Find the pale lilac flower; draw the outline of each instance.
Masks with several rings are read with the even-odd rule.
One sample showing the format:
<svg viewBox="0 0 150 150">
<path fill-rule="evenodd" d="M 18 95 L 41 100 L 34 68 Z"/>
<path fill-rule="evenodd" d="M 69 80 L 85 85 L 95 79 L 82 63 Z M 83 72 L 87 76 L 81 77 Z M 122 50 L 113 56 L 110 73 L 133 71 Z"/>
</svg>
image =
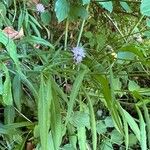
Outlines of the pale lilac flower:
<svg viewBox="0 0 150 150">
<path fill-rule="evenodd" d="M 76 63 L 77 64 L 81 62 L 85 56 L 84 48 L 82 47 L 74 47 L 71 51 L 73 52 L 73 56 L 75 57 L 73 57 Z"/>
<path fill-rule="evenodd" d="M 36 5 L 36 9 L 38 13 L 39 12 L 41 13 L 45 12 L 45 8 L 43 4 L 39 3 Z"/>
</svg>

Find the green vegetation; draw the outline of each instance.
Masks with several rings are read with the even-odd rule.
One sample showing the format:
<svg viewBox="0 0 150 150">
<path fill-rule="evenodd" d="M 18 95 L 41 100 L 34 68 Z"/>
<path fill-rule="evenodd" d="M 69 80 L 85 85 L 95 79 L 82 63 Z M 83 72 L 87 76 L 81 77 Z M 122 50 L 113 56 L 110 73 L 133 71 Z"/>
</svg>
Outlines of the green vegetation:
<svg viewBox="0 0 150 150">
<path fill-rule="evenodd" d="M 0 105 L 0 149 L 5 150 L 94 150 L 145 150 L 150 149 L 150 78 L 150 0 L 76 0 L 0 0 Z"/>
</svg>

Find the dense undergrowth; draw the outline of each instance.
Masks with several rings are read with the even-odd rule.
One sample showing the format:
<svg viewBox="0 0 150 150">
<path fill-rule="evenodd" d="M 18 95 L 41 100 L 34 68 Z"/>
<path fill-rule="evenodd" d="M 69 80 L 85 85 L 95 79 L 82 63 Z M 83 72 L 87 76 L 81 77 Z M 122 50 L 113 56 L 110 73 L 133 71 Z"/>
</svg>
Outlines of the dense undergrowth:
<svg viewBox="0 0 150 150">
<path fill-rule="evenodd" d="M 150 91 L 150 74 L 149 70 L 150 62 L 150 52 L 149 48 L 150 38 L 150 4 L 149 0 L 130 0 L 126 1 L 122 0 L 105 1 L 87 0 L 79 0 L 75 1 L 69 0 L 0 0 L 0 95 L 0 150 L 30 150 L 34 149 L 39 150 L 122 150 L 145 150 L 150 149 L 150 118 L 149 113 Z"/>
</svg>

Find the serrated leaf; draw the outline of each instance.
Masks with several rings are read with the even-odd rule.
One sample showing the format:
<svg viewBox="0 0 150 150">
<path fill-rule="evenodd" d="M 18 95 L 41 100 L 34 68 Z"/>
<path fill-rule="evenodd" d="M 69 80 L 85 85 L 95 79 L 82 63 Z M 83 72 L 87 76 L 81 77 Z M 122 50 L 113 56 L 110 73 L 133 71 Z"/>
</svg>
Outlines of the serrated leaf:
<svg viewBox="0 0 150 150">
<path fill-rule="evenodd" d="M 98 121 L 96 125 L 96 129 L 98 134 L 103 134 L 107 132 L 107 128 L 103 121 L 101 120 L 99 121 Z"/>
<path fill-rule="evenodd" d="M 77 127 L 86 127 L 84 126 L 89 127 L 90 126 L 89 119 L 89 115 L 86 113 L 81 111 L 78 111 L 74 112 L 74 113 L 71 118 L 70 121 L 71 124 Z"/>
<path fill-rule="evenodd" d="M 57 0 L 55 4 L 55 10 L 58 21 L 59 22 L 60 22 L 67 18 L 70 10 L 70 6 L 68 1 L 66 0 Z"/>
<path fill-rule="evenodd" d="M 107 116 L 104 121 L 106 126 L 109 127 L 114 127 L 114 124 L 111 116 Z"/>
<path fill-rule="evenodd" d="M 123 142 L 123 137 L 115 128 L 111 133 L 111 142 L 112 142 L 116 144 L 121 145 Z"/>
</svg>

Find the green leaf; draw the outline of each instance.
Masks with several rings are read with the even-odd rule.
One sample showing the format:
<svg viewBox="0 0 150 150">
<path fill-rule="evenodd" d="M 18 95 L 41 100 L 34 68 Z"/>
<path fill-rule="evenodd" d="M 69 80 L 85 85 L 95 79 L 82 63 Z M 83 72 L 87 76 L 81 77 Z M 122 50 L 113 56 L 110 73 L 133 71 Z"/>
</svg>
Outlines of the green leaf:
<svg viewBox="0 0 150 150">
<path fill-rule="evenodd" d="M 113 10 L 113 4 L 110 0 L 109 2 L 99 2 L 100 5 L 102 5 L 102 7 L 109 11 L 111 13 Z"/>
<path fill-rule="evenodd" d="M 85 94 L 88 101 L 88 104 L 90 116 L 90 121 L 92 136 L 92 144 L 93 150 L 96 150 L 97 148 L 97 138 L 96 125 L 96 121 L 95 117 L 94 108 L 90 97 L 86 91 L 84 90 L 86 89 L 83 89 Z"/>
<path fill-rule="evenodd" d="M 146 128 L 146 124 L 145 124 L 143 116 L 140 109 L 137 107 L 136 106 L 139 117 L 140 125 L 140 130 L 141 140 L 140 138 L 141 142 L 140 140 L 141 149 L 143 150 L 147 150 L 147 141 Z"/>
<path fill-rule="evenodd" d="M 108 127 L 112 127 L 110 128 L 114 127 L 114 124 L 111 116 L 107 116 L 104 121 L 107 128 Z"/>
<path fill-rule="evenodd" d="M 21 79 L 18 73 L 17 73 L 14 78 L 13 81 L 13 95 L 15 104 L 19 110 L 20 111 L 21 111 L 22 101 L 22 97 L 21 99 L 22 95 L 22 88 Z"/>
<path fill-rule="evenodd" d="M 82 150 L 86 150 L 86 131 L 85 127 L 79 127 L 77 128 L 78 136 L 79 148 Z"/>
<path fill-rule="evenodd" d="M 120 2 L 120 4 L 123 8 L 124 10 L 128 12 L 132 12 L 132 11 L 128 4 L 126 3 L 128 2 Z"/>
<path fill-rule="evenodd" d="M 50 12 L 46 11 L 40 14 L 42 15 L 39 17 L 41 17 L 41 21 L 42 21 L 44 25 L 49 25 L 49 24 L 51 20 L 51 16 Z"/>
<path fill-rule="evenodd" d="M 143 15 L 150 16 L 150 4 L 149 0 L 142 0 L 140 7 L 140 11 Z"/>
<path fill-rule="evenodd" d="M 6 13 L 6 9 L 5 5 L 1 2 L 0 3 L 0 18 L 5 19 Z"/>
<path fill-rule="evenodd" d="M 120 48 L 119 52 L 129 52 L 133 53 L 139 57 L 139 59 L 143 59 L 144 57 L 143 53 L 140 47 L 136 46 L 138 45 L 128 44 L 130 45 L 124 46 L 121 48 Z"/>
<path fill-rule="evenodd" d="M 18 71 L 21 71 L 20 66 L 19 59 L 18 61 L 17 55 L 16 46 L 13 41 L 13 40 L 9 38 L 0 30 L 0 42 L 3 43 L 3 44 L 6 48 L 8 52 L 8 53 L 14 62 Z"/>
<path fill-rule="evenodd" d="M 86 113 L 81 111 L 78 111 L 74 112 L 74 113 L 70 119 L 70 123 L 75 126 L 78 127 L 86 127 L 84 126 L 89 127 L 90 126 L 89 119 L 89 115 Z"/>
<path fill-rule="evenodd" d="M 135 135 L 131 133 L 130 135 L 129 133 L 129 146 L 131 147 L 137 144 L 138 141 Z"/>
<path fill-rule="evenodd" d="M 107 139 L 105 140 L 104 140 L 100 146 L 100 149 L 103 150 L 113 150 L 113 147 L 111 142 Z"/>
<path fill-rule="evenodd" d="M 68 103 L 68 107 L 66 120 L 66 124 L 67 124 L 70 118 L 71 114 L 72 113 L 74 104 L 79 91 L 82 84 L 83 79 L 85 75 L 86 75 L 88 71 L 86 67 L 85 69 L 81 70 L 78 74 L 78 75 L 75 80 L 74 82 L 70 96 L 70 101 Z"/>
<path fill-rule="evenodd" d="M 41 74 L 41 78 L 39 94 L 38 105 L 38 122 L 40 134 L 41 148 L 42 149 L 44 150 L 48 150 L 49 145 L 48 141 L 49 137 L 50 121 L 50 109 L 52 98 L 51 83 L 50 79 L 50 75 L 46 77 L 48 78 L 47 80 L 45 79 L 43 74 Z"/>
<path fill-rule="evenodd" d="M 58 21 L 59 22 L 60 22 L 67 18 L 70 10 L 70 6 L 68 1 L 66 0 L 57 0 L 55 4 L 55 10 Z"/>
<path fill-rule="evenodd" d="M 56 91 L 54 90 L 56 89 L 52 90 L 53 94 L 53 99 L 54 99 L 51 103 L 51 129 L 52 137 L 55 149 L 59 149 L 60 143 L 61 145 L 62 137 L 62 127 L 61 114 L 61 110 L 59 102 L 59 96 L 58 98 Z M 53 83 L 52 80 L 53 80 L 51 77 L 51 83 Z"/>
<path fill-rule="evenodd" d="M 8 70 L 8 69 L 4 64 L 2 65 L 5 76 L 5 79 L 4 84 L 2 98 L 3 96 L 3 103 L 6 105 L 12 105 L 13 103 L 12 93 L 11 88 L 11 81 L 10 76 Z"/>
<path fill-rule="evenodd" d="M 136 136 L 139 141 L 140 141 L 140 130 L 137 124 L 134 120 L 134 119 L 126 110 L 122 109 L 126 120 L 128 123 L 130 127 Z"/>
<path fill-rule="evenodd" d="M 47 5 L 49 5 L 50 1 L 51 0 L 41 0 L 42 4 Z"/>
<path fill-rule="evenodd" d="M 121 90 L 122 83 L 121 82 L 119 79 L 120 78 L 114 78 L 113 80 L 114 86 L 115 84 L 114 90 Z"/>
<path fill-rule="evenodd" d="M 99 121 L 98 121 L 96 125 L 96 129 L 98 134 L 103 134 L 107 132 L 107 128 L 103 121 L 101 120 Z"/>
<path fill-rule="evenodd" d="M 129 91 L 137 91 L 141 88 L 140 87 L 135 81 L 131 81 L 130 79 L 128 86 Z"/>
<path fill-rule="evenodd" d="M 78 5 L 74 5 L 76 6 L 71 6 L 71 10 L 69 14 L 69 18 L 70 20 L 74 20 L 79 18 L 83 19 L 87 19 L 88 15 L 88 13 L 86 9 L 82 6 Z"/>
<path fill-rule="evenodd" d="M 123 137 L 115 128 L 111 133 L 111 142 L 112 142 L 116 144 L 121 145 L 123 142 Z"/>
<path fill-rule="evenodd" d="M 28 36 L 24 38 L 23 38 L 21 42 L 18 44 L 26 43 L 27 42 L 32 44 L 36 43 L 34 44 L 42 44 L 46 46 L 48 46 L 53 49 L 54 49 L 54 46 L 50 43 L 42 38 L 34 36 Z"/>
<path fill-rule="evenodd" d="M 82 0 L 83 5 L 91 3 L 90 2 L 90 0 Z"/>
</svg>

